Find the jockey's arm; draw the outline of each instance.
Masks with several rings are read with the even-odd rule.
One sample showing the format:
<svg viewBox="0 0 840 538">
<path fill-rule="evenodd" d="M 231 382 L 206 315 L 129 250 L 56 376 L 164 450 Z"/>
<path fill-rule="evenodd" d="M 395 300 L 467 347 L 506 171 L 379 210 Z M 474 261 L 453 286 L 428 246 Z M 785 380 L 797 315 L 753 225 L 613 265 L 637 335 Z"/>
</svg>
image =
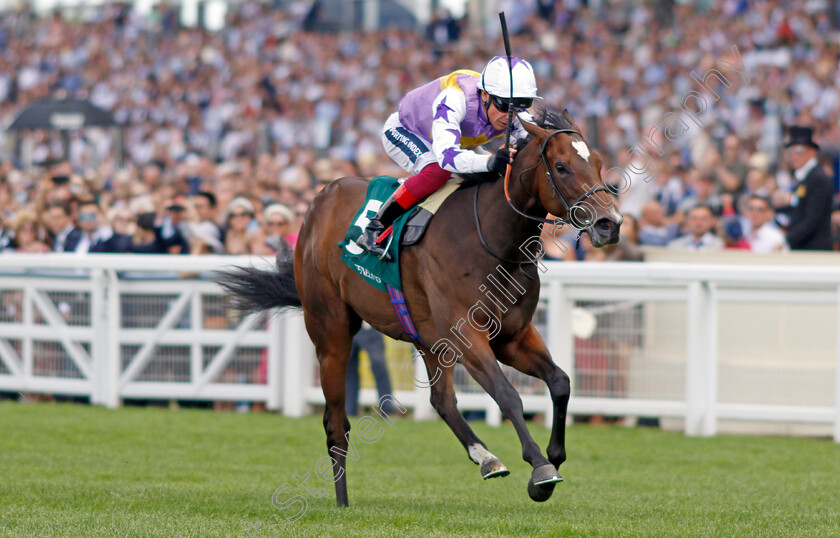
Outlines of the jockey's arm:
<svg viewBox="0 0 840 538">
<path fill-rule="evenodd" d="M 471 150 L 461 148 L 461 122 L 466 118 L 466 98 L 463 91 L 446 88 L 433 103 L 434 119 L 432 123 L 432 150 L 439 165 L 447 171 L 459 173 L 476 173 L 487 172 L 487 165 L 490 155 L 481 155 Z"/>
<path fill-rule="evenodd" d="M 511 133 L 512 145 L 515 146 L 517 141 L 527 138 L 530 134 L 523 128 L 522 121 L 524 121 L 533 124 L 537 123 L 536 122 L 532 115 L 526 110 L 519 110 L 514 117 L 513 128 Z"/>
</svg>

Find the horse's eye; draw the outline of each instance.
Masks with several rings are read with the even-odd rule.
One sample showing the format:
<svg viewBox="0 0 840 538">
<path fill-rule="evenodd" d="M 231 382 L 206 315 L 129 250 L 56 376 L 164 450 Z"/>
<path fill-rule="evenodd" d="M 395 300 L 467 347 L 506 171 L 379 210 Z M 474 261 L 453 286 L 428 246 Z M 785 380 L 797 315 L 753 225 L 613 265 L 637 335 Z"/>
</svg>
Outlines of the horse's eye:
<svg viewBox="0 0 840 538">
<path fill-rule="evenodd" d="M 566 167 L 561 163 L 560 164 L 559 162 L 555 164 L 555 167 L 558 173 L 562 174 L 567 172 L 568 171 Z"/>
</svg>

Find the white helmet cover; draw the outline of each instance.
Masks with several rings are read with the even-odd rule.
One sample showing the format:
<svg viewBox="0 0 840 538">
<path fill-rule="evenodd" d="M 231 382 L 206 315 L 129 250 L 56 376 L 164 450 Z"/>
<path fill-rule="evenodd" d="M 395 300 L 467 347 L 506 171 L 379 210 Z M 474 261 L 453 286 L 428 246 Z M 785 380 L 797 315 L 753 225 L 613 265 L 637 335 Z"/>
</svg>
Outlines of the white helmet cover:
<svg viewBox="0 0 840 538">
<path fill-rule="evenodd" d="M 485 66 L 477 87 L 492 95 L 501 98 L 511 98 L 510 80 L 511 74 L 508 65 L 507 57 L 501 56 L 496 56 Z M 511 56 L 511 61 L 513 68 L 513 98 L 542 99 L 537 94 L 537 87 L 533 68 L 528 62 L 520 58 Z"/>
</svg>

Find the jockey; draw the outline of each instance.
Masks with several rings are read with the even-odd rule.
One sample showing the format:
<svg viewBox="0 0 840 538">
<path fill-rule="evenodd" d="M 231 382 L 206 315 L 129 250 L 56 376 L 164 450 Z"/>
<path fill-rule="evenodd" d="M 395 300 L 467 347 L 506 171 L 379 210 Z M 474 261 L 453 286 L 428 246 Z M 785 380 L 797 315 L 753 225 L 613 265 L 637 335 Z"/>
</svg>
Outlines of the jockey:
<svg viewBox="0 0 840 538">
<path fill-rule="evenodd" d="M 509 106 L 513 106 L 516 112 L 512 134 L 514 141 L 528 136 L 519 119 L 530 122 L 534 120 L 526 110 L 538 96 L 533 68 L 527 61 L 512 56 L 513 98 L 511 102 L 510 73 L 506 57 L 497 56 L 488 63 L 481 74 L 470 70 L 459 70 L 410 91 L 399 103 L 398 110 L 389 117 L 384 126 L 382 140 L 386 151 L 399 166 L 411 174 L 382 206 L 374 218 L 370 221 L 357 243 L 362 248 L 382 258 L 391 260 L 385 249 L 389 228 L 398 217 L 445 184 L 453 173 L 481 173 L 489 171 L 504 174 L 508 163 L 512 163 L 516 149 L 501 148 L 493 155 L 478 153 L 473 150 L 504 134 L 507 126 Z"/>
</svg>

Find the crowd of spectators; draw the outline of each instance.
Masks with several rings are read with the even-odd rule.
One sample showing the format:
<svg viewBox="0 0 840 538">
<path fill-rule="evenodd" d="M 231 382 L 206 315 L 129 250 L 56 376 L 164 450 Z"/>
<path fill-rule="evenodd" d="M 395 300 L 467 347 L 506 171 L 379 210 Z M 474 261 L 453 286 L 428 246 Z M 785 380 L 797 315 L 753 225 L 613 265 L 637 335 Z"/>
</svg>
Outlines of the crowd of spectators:
<svg viewBox="0 0 840 538">
<path fill-rule="evenodd" d="M 5 13 L 0 22 L 0 125 L 7 125 L 27 105 L 40 98 L 64 95 L 87 99 L 111 113 L 125 128 L 122 147 L 111 130 L 91 129 L 71 133 L 67 156 L 57 132 L 27 131 L 16 142 L 9 131 L 0 132 L 0 251 L 270 254 L 293 244 L 307 207 L 324 183 L 345 175 L 401 174 L 380 146 L 381 127 L 406 91 L 458 68 L 479 69 L 502 50 L 495 20 L 484 28 L 440 13 L 427 29 L 321 33 L 305 30 L 311 1 L 233 4 L 223 31 L 180 27 L 175 9 L 162 4 L 152 16 L 141 16 L 125 4 L 108 4 L 77 12 L 81 17 L 36 17 L 25 11 Z M 651 181 L 637 181 L 621 200 L 621 210 L 628 218 L 626 243 L 636 237 L 642 245 L 746 248 L 754 226 L 774 227 L 776 209 L 788 205 L 797 181 L 783 147 L 786 126 L 811 125 L 821 148 L 818 166 L 835 179 L 840 145 L 840 56 L 834 3 L 802 0 L 783 2 L 732 0 L 697 2 L 592 2 L 542 1 L 502 2 L 511 24 L 513 50 L 533 64 L 546 105 L 570 110 L 604 160 L 604 170 L 624 164 L 624 156 L 666 112 L 679 110 L 681 96 L 694 87 L 691 72 L 706 73 L 724 59 L 733 63 L 735 46 L 750 78 L 719 89 L 698 125 L 672 144 L 661 138 L 662 155 L 651 152 L 657 171 Z M 624 246 L 609 259 L 639 259 L 636 245 Z M 584 242 L 573 258 L 591 257 Z M 840 212 L 835 212 L 835 230 L 840 228 Z M 787 249 L 776 240 L 773 250 Z"/>
</svg>

